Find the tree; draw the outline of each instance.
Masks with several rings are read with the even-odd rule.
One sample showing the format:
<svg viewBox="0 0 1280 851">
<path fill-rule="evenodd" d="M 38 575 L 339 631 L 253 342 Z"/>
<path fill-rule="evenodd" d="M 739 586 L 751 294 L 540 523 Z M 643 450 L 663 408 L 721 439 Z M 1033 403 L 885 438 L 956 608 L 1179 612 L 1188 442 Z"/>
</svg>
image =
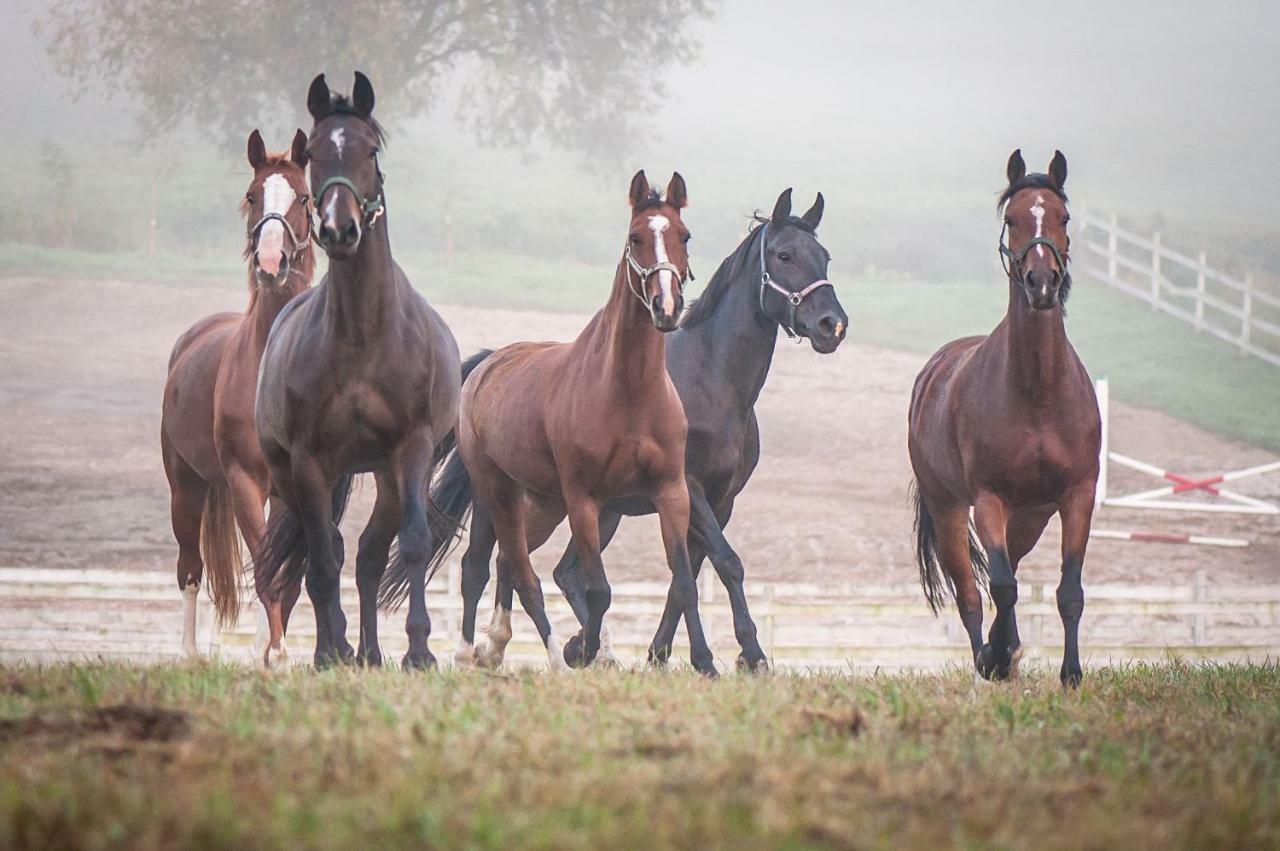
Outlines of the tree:
<svg viewBox="0 0 1280 851">
<path fill-rule="evenodd" d="M 305 90 L 313 75 L 324 70 L 336 85 L 358 68 L 371 76 L 378 91 L 379 116 L 393 120 L 429 113 L 445 95 L 456 95 L 460 116 L 485 144 L 525 144 L 539 138 L 555 147 L 591 153 L 602 151 L 623 152 L 637 131 L 638 117 L 660 115 L 657 108 L 668 94 L 664 78 L 667 66 L 696 59 L 700 49 L 692 25 L 711 16 L 713 0 L 348 0 L 314 0 L 282 3 L 239 0 L 55 0 L 46 18 L 37 24 L 55 68 L 74 82 L 76 94 L 127 95 L 137 103 L 142 132 L 154 136 L 189 122 L 213 133 L 230 149 L 242 147 L 246 131 L 258 125 L 276 136 L 305 121 Z"/>
</svg>

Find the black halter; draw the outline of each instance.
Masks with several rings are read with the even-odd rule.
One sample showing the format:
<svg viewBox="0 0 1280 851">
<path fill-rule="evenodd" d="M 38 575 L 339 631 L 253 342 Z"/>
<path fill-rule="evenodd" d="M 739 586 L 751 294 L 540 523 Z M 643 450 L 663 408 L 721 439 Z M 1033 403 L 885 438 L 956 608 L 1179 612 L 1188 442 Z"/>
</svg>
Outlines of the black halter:
<svg viewBox="0 0 1280 851">
<path fill-rule="evenodd" d="M 290 257 L 292 261 L 296 261 L 306 249 L 307 244 L 305 240 L 300 240 L 298 236 L 284 215 L 280 213 L 272 212 L 263 215 L 247 232 L 247 238 L 253 251 L 257 251 L 257 242 L 261 231 L 266 224 L 271 221 L 278 221 L 282 226 L 289 240 L 290 246 Z M 306 206 L 309 201 L 308 196 L 303 195 L 297 197 Z M 309 208 L 307 214 L 309 229 L 311 217 Z"/>
<path fill-rule="evenodd" d="M 759 257 L 761 282 L 760 286 L 759 301 L 761 312 L 766 314 L 764 300 L 767 287 L 781 294 L 787 299 L 789 307 L 789 320 L 785 323 L 779 323 L 788 337 L 798 343 L 804 338 L 795 331 L 795 326 L 798 308 L 807 297 L 820 288 L 835 286 L 827 279 L 820 279 L 797 291 L 788 290 L 773 281 L 766 268 L 765 255 L 767 230 L 770 223 L 766 222 L 761 228 Z"/>
<path fill-rule="evenodd" d="M 1053 240 L 1044 236 L 1032 238 L 1017 252 L 1011 251 L 1006 242 L 1006 236 L 1009 225 L 1007 220 L 1002 228 L 999 243 L 999 253 L 1002 265 L 1009 280 L 1024 290 L 1027 290 L 1024 268 L 1024 261 L 1031 249 L 1037 246 L 1046 246 L 1053 255 L 1061 276 L 1060 287 L 1070 287 L 1071 278 L 1066 259 Z"/>
</svg>

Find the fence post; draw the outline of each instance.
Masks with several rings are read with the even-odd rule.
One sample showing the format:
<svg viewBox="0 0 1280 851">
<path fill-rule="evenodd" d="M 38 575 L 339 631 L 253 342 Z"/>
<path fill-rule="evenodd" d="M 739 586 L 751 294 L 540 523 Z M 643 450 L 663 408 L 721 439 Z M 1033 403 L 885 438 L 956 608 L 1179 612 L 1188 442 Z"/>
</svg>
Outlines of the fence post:
<svg viewBox="0 0 1280 851">
<path fill-rule="evenodd" d="M 1151 288 L 1152 310 L 1157 309 L 1160 299 L 1161 242 L 1160 232 L 1155 232 L 1152 237 L 1153 248 L 1151 270 Z"/>
<path fill-rule="evenodd" d="M 1194 647 L 1202 647 L 1205 643 L 1206 619 L 1203 611 L 1198 611 L 1193 615 L 1192 642 Z M 1194 578 L 1193 600 L 1197 603 L 1202 603 L 1206 601 L 1206 572 L 1201 569 L 1196 571 Z"/>
<path fill-rule="evenodd" d="M 1109 282 L 1114 283 L 1117 279 L 1117 266 L 1118 238 L 1117 234 L 1118 224 L 1117 214 L 1113 213 L 1109 217 L 1108 244 L 1108 276 Z"/>
<path fill-rule="evenodd" d="M 1204 302 L 1206 287 L 1207 257 L 1206 252 L 1201 250 L 1198 257 L 1197 283 L 1195 309 L 1195 329 L 1198 334 L 1203 330 L 1204 322 Z"/>
<path fill-rule="evenodd" d="M 1247 352 L 1250 345 L 1250 330 L 1252 310 L 1252 274 L 1247 274 L 1244 279 L 1244 290 L 1241 325 L 1241 348 Z"/>
</svg>

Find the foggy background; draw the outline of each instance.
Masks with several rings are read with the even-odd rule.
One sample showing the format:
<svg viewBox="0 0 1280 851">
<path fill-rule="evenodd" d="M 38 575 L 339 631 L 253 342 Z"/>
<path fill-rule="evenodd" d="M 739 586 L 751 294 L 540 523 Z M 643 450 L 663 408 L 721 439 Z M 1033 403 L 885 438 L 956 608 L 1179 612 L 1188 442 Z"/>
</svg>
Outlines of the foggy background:
<svg viewBox="0 0 1280 851">
<path fill-rule="evenodd" d="M 828 200 L 822 235 L 835 258 L 832 278 L 913 278 L 930 282 L 996 277 L 994 194 L 1002 186 L 1005 159 L 1016 146 L 1036 171 L 1062 148 L 1071 166 L 1067 189 L 1075 202 L 1161 228 L 1168 244 L 1190 251 L 1207 247 L 1220 267 L 1252 270 L 1261 281 L 1279 266 L 1280 7 L 1273 3 L 1076 3 L 1055 5 L 917 2 L 891 8 L 835 2 L 781 8 L 776 3 L 614 4 L 639 11 L 661 8 L 666 17 L 648 21 L 657 43 L 677 33 L 686 49 L 655 49 L 631 59 L 627 89 L 610 102 L 631 123 L 624 135 L 589 126 L 582 137 L 515 128 L 502 139 L 476 132 L 475 117 L 459 117 L 459 107 L 484 112 L 484 100 L 466 89 L 482 63 L 468 59 L 428 79 L 427 95 L 389 90 L 387 81 L 401 75 L 404 57 L 376 50 L 355 61 L 379 91 L 376 114 L 392 132 L 384 160 L 394 249 L 439 274 L 447 239 L 452 238 L 450 270 L 466 266 L 468 256 L 510 256 L 517 268 L 523 259 L 609 268 L 616 260 L 627 209 L 623 206 L 628 176 L 639 166 L 664 185 L 672 168 L 684 173 L 690 187 L 694 268 L 710 272 L 745 230 L 746 217 L 755 207 L 769 210 L 779 190 L 795 185 L 798 207 L 820 189 Z M 3 166 L 0 166 L 1 262 L 11 265 L 36 262 L 23 245 L 103 254 L 148 253 L 155 208 L 155 252 L 179 267 L 238 270 L 243 226 L 236 212 L 249 172 L 243 156 L 243 138 L 261 126 L 270 148 L 283 150 L 295 125 L 305 127 L 305 88 L 314 72 L 326 71 L 332 86 L 350 88 L 351 57 L 361 57 L 358 33 L 329 52 L 314 32 L 289 33 L 280 21 L 301 23 L 300 6 L 271 12 L 273 28 L 256 49 L 235 23 L 251 30 L 257 5 L 215 22 L 186 4 L 187 39 L 167 38 L 174 55 L 151 51 L 155 59 L 125 60 L 113 75 L 94 65 L 88 87 L 58 72 L 50 56 L 54 21 L 83 14 L 84 4 L 0 1 L 1 108 L 5 117 Z M 276 91 L 227 126 L 207 127 L 208 115 L 186 113 L 190 78 L 213 80 L 211 98 L 231 101 L 244 92 L 217 91 L 219 62 L 250 62 L 274 79 Z M 157 132 L 148 106 L 129 88 L 132 73 L 150 61 L 178 82 L 170 94 L 177 120 Z M 63 55 L 61 69 L 90 67 L 93 39 Z M 302 67 L 272 67 L 284 39 L 298 43 Z M 305 4 L 340 18 L 361 4 Z M 448 282 L 416 280 L 434 298 Z M 207 43 L 222 40 L 218 62 L 205 59 Z M 591 62 L 611 62 L 604 38 Z M 147 32 L 156 22 L 143 16 L 130 25 Z"/>
</svg>

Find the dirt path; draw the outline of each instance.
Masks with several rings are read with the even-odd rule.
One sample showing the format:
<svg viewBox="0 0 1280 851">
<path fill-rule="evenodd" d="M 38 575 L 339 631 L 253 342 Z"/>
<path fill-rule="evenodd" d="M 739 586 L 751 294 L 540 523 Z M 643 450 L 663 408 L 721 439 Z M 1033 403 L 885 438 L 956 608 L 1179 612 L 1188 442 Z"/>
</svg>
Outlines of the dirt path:
<svg viewBox="0 0 1280 851">
<path fill-rule="evenodd" d="M 194 319 L 216 310 L 242 308 L 245 294 L 234 284 L 189 286 L 12 278 L 0 281 L 0 565 L 169 568 L 176 553 L 168 524 L 168 495 L 158 452 L 159 401 L 170 344 Z M 739 504 L 728 534 L 755 579 L 902 582 L 913 578 L 907 489 L 910 473 L 905 450 L 905 413 L 912 380 L 923 360 L 920 356 L 852 344 L 828 358 L 782 341 L 759 410 L 763 436 L 763 461 Z M 1086 582 L 1189 582 L 1198 568 L 1219 582 L 1280 582 L 1280 521 L 1273 517 L 1186 515 L 1105 509 L 1095 526 L 1115 529 L 1182 530 L 1252 539 L 1252 547 L 1238 550 L 1094 541 L 1086 567 Z M 1221 440 L 1167 416 L 1113 403 L 1113 449 L 1194 474 L 1274 460 L 1267 452 Z M 442 311 L 466 352 L 519 339 L 568 339 L 584 324 L 584 316 L 443 306 Z M 611 576 L 621 579 L 660 578 L 665 575 L 655 520 L 629 520 L 606 557 Z M 1022 569 L 1040 580 L 1056 576 L 1058 536 L 1055 523 Z M 371 505 L 371 487 L 358 493 L 346 528 L 351 546 Z M 1280 499 L 1280 475 L 1241 484 L 1241 492 Z M 562 533 L 534 557 L 545 581 L 565 539 Z M 1137 490 L 1152 480 L 1112 470 L 1115 490 Z"/>
</svg>

